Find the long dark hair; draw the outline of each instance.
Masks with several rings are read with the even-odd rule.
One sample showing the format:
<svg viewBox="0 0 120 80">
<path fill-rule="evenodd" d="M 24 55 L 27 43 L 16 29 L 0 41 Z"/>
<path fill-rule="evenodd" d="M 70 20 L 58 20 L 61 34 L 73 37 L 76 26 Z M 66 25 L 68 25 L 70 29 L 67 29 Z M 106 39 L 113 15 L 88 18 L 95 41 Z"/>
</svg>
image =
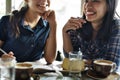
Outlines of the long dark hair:
<svg viewBox="0 0 120 80">
<path fill-rule="evenodd" d="M 108 9 L 106 14 L 105 14 L 103 22 L 101 26 L 102 26 L 99 31 L 98 34 L 98 39 L 104 40 L 105 41 L 109 39 L 110 34 L 112 27 L 112 22 L 114 17 L 115 11 L 117 0 L 106 0 L 107 5 L 107 9 Z M 92 29 L 93 31 L 92 26 L 90 22 L 86 22 L 88 23 L 83 25 L 84 26 L 82 30 L 81 31 L 81 36 L 86 40 L 91 40 L 92 36 Z M 85 15 L 83 13 L 83 18 L 86 19 Z M 87 31 L 88 32 L 85 31 L 86 29 Z"/>
<path fill-rule="evenodd" d="M 20 21 L 24 16 L 28 9 L 28 5 L 23 6 L 18 12 L 18 10 L 14 10 L 10 16 L 10 20 L 11 26 L 13 30 L 13 34 L 12 35 L 16 37 L 18 37 L 20 34 L 19 27 Z"/>
</svg>

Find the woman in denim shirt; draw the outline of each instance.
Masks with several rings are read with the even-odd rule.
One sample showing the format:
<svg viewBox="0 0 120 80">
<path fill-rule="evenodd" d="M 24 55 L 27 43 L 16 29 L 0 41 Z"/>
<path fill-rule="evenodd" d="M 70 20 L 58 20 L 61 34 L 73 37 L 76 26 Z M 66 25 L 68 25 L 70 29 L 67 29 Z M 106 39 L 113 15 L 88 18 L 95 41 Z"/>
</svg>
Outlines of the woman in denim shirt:
<svg viewBox="0 0 120 80">
<path fill-rule="evenodd" d="M 52 63 L 55 58 L 56 52 L 56 25 L 55 12 L 52 10 L 50 10 L 48 9 L 50 5 L 50 0 L 24 0 L 26 4 L 24 7 L 22 7 L 20 11 L 12 11 L 14 12 L 10 15 L 3 16 L 0 21 L 0 46 L 3 50 L 7 52 L 9 54 L 2 54 L 0 55 L 2 58 L 9 57 L 16 57 L 17 61 L 19 62 L 30 61 L 34 61 L 39 60 L 42 56 L 44 53 L 44 58 L 46 59 L 47 63 Z"/>
<path fill-rule="evenodd" d="M 117 66 L 120 66 L 120 20 L 114 18 L 115 11 L 116 5 L 117 0 L 85 0 L 83 6 L 83 18 L 77 18 L 71 17 L 65 25 L 63 29 L 63 47 L 65 54 L 66 57 L 68 57 L 68 53 L 71 51 L 78 51 L 79 49 L 80 48 L 83 54 L 83 58 L 86 59 L 86 64 L 91 64 L 92 60 L 99 59 L 105 59 L 110 60 L 116 62 Z"/>
</svg>

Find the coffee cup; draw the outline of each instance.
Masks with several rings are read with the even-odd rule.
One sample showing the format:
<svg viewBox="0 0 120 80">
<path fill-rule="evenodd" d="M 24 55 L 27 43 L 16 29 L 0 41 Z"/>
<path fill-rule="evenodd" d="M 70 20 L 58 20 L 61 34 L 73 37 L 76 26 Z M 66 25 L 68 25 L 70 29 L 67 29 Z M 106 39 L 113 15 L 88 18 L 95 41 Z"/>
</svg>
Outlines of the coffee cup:
<svg viewBox="0 0 120 80">
<path fill-rule="evenodd" d="M 32 64 L 28 63 L 17 63 L 16 66 L 16 71 L 15 80 L 30 80 L 31 74 L 32 76 L 33 69 Z"/>
<path fill-rule="evenodd" d="M 106 77 L 112 72 L 116 69 L 116 63 L 108 60 L 97 60 L 93 61 L 93 70 L 97 73 L 105 77 Z"/>
</svg>

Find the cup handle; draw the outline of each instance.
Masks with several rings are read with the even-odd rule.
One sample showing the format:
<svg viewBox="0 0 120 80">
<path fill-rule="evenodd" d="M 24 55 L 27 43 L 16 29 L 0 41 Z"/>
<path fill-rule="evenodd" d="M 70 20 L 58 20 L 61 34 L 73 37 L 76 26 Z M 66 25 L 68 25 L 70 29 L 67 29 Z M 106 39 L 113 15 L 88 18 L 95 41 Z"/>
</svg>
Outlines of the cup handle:
<svg viewBox="0 0 120 80">
<path fill-rule="evenodd" d="M 114 72 L 116 69 L 116 63 L 113 63 L 113 65 L 111 71 L 112 72 Z"/>
</svg>

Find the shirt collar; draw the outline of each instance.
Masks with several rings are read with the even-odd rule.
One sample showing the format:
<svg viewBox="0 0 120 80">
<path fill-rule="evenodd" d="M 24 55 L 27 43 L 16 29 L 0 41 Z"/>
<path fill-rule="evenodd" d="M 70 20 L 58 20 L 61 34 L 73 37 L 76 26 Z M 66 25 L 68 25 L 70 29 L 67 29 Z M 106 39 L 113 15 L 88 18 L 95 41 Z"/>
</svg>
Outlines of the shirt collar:
<svg viewBox="0 0 120 80">
<path fill-rule="evenodd" d="M 42 18 L 41 17 L 37 25 L 41 24 L 40 25 L 40 26 L 45 27 L 47 27 L 47 24 L 48 22 Z"/>
<path fill-rule="evenodd" d="M 48 23 L 48 21 L 43 19 L 44 18 L 40 18 L 40 19 L 36 26 L 37 28 L 46 27 L 47 27 Z M 22 18 L 20 22 L 20 26 L 21 26 L 25 27 L 29 25 L 24 25 L 24 18 Z"/>
</svg>

